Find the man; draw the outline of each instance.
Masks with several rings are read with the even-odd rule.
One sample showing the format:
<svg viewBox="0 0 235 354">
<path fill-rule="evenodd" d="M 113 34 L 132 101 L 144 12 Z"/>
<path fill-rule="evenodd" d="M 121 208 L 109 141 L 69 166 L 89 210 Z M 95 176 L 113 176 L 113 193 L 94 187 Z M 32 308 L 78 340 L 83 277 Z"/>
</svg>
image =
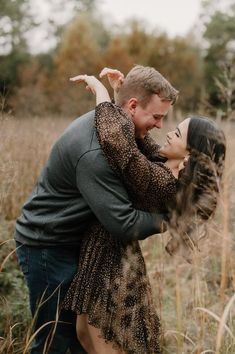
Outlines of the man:
<svg viewBox="0 0 235 354">
<path fill-rule="evenodd" d="M 64 311 L 59 312 L 59 305 L 63 299 L 77 269 L 79 253 L 79 245 L 89 224 L 96 218 L 100 221 L 113 237 L 120 238 L 125 244 L 135 239 L 143 239 L 153 234 L 160 232 L 164 215 L 152 214 L 134 209 L 126 191 L 121 182 L 110 168 L 104 157 L 96 136 L 94 121 L 94 110 L 77 119 L 70 125 L 54 145 L 39 179 L 31 195 L 23 207 L 22 215 L 17 219 L 15 237 L 17 244 L 17 253 L 20 265 L 24 273 L 29 290 L 31 311 L 35 319 L 35 330 L 41 328 L 36 336 L 31 349 L 31 354 L 47 353 L 65 354 L 68 348 L 74 353 L 85 353 L 76 342 L 74 323 L 75 317 L 72 313 Z M 146 136 L 147 131 L 155 127 L 161 128 L 163 119 L 178 93 L 165 78 L 153 68 L 136 66 L 128 74 L 116 97 L 117 102 L 134 121 L 137 138 Z"/>
</svg>

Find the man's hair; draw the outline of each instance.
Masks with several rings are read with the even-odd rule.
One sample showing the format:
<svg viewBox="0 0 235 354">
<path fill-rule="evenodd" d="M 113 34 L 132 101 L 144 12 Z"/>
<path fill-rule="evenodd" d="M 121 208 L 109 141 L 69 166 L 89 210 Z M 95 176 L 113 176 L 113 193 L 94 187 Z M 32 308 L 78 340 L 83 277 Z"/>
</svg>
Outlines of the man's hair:
<svg viewBox="0 0 235 354">
<path fill-rule="evenodd" d="M 167 101 L 171 101 L 173 105 L 176 100 L 178 95 L 178 91 L 155 69 L 151 67 L 145 67 L 140 65 L 136 65 L 135 67 L 131 69 L 124 80 L 122 85 L 116 94 L 115 101 L 116 99 L 116 104 L 122 107 L 131 98 L 136 98 L 144 109 L 151 99 L 153 94 L 157 94 L 161 98 Z"/>
</svg>

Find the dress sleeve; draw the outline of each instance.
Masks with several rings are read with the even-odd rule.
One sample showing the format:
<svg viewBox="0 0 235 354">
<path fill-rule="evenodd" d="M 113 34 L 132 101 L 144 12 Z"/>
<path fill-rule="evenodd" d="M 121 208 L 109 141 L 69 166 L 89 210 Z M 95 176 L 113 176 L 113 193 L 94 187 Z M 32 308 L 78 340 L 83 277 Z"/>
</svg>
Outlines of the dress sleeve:
<svg viewBox="0 0 235 354">
<path fill-rule="evenodd" d="M 125 244 L 135 240 L 141 240 L 153 234 L 161 232 L 164 219 L 163 213 L 152 213 L 134 208 L 132 201 L 129 196 L 125 187 L 118 177 L 110 167 L 103 155 L 101 149 L 97 149 L 85 153 L 79 160 L 76 170 L 76 178 L 78 189 L 94 214 L 99 221 L 111 235 L 117 238 Z"/>
<path fill-rule="evenodd" d="M 135 200 L 145 208 L 153 210 L 165 209 L 166 205 L 175 196 L 176 190 L 176 180 L 170 169 L 163 164 L 150 161 L 138 148 L 135 138 L 135 128 L 133 122 L 125 113 L 122 109 L 112 103 L 104 102 L 97 106 L 95 116 L 97 136 L 103 152 L 111 167 L 120 177 Z"/>
<path fill-rule="evenodd" d="M 149 133 L 147 133 L 145 137 L 136 139 L 137 145 L 140 151 L 146 156 L 148 160 L 158 162 L 164 162 L 167 160 L 166 159 L 160 156 L 159 153 L 160 145 L 156 143 L 156 141 L 151 137 Z"/>
</svg>

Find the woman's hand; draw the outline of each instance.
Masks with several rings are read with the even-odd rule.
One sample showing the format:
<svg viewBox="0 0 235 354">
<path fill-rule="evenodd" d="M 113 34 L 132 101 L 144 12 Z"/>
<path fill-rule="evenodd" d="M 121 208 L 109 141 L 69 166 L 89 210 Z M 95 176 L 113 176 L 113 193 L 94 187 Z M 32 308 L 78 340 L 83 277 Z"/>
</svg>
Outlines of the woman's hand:
<svg viewBox="0 0 235 354">
<path fill-rule="evenodd" d="M 86 89 L 90 91 L 94 94 L 96 94 L 96 92 L 100 87 L 102 85 L 100 81 L 94 76 L 83 75 L 80 75 L 70 78 L 70 81 L 74 82 L 79 83 L 83 82 L 87 84 Z"/>
<path fill-rule="evenodd" d="M 110 85 L 113 89 L 114 91 L 118 91 L 122 84 L 124 80 L 124 74 L 118 70 L 114 69 L 108 68 L 105 67 L 101 72 L 99 75 L 100 79 L 101 78 L 107 75 Z"/>
<path fill-rule="evenodd" d="M 70 78 L 70 81 L 78 83 L 83 82 L 86 84 L 86 89 L 90 91 L 94 94 L 96 95 L 96 104 L 98 105 L 99 103 L 107 101 L 110 102 L 110 97 L 107 90 L 103 84 L 94 76 L 84 75 L 80 75 Z"/>
</svg>

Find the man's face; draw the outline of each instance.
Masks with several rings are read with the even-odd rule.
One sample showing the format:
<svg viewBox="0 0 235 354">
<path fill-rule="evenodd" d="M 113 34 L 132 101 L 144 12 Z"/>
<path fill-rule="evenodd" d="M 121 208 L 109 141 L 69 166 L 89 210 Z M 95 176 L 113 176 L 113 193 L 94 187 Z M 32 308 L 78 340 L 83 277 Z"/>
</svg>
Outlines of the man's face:
<svg viewBox="0 0 235 354">
<path fill-rule="evenodd" d="M 131 108 L 130 112 L 132 119 L 135 125 L 135 131 L 136 137 L 140 137 L 142 138 L 146 135 L 148 131 L 154 128 L 160 129 L 162 127 L 162 123 L 163 119 L 167 113 L 171 105 L 171 101 L 163 101 L 157 94 L 153 94 L 149 102 L 145 108 L 141 107 L 137 100 L 135 102 L 137 103 Z"/>
</svg>

